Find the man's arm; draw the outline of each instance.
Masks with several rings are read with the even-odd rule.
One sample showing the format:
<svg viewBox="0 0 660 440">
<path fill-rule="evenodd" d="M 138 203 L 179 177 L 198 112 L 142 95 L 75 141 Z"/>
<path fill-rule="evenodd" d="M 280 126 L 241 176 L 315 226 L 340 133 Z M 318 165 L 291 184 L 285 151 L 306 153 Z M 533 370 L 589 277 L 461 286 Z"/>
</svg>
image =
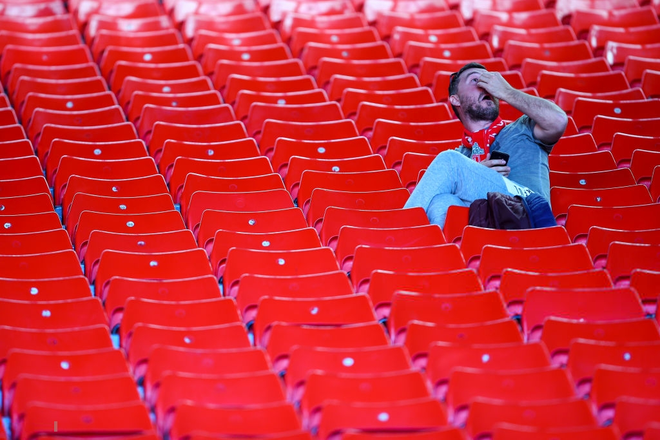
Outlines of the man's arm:
<svg viewBox="0 0 660 440">
<path fill-rule="evenodd" d="M 546 144 L 553 144 L 558 141 L 565 131 L 568 122 L 568 118 L 565 112 L 555 104 L 548 100 L 524 93 L 512 87 L 502 76 L 499 72 L 484 72 L 478 80 L 478 85 L 496 98 L 505 101 L 535 121 L 534 134 L 535 138 Z"/>
</svg>

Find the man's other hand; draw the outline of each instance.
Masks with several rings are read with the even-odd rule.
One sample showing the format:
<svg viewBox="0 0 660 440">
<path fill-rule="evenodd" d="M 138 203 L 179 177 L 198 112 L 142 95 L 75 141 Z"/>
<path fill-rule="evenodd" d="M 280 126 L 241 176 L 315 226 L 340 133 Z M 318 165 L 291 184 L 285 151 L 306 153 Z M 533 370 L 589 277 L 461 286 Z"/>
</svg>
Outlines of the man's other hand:
<svg viewBox="0 0 660 440">
<path fill-rule="evenodd" d="M 505 164 L 507 163 L 502 159 L 496 159 L 490 160 L 490 153 L 488 153 L 486 160 L 479 162 L 483 165 L 489 168 L 493 169 L 505 177 L 508 177 L 509 174 L 511 170 L 511 168 Z"/>
</svg>

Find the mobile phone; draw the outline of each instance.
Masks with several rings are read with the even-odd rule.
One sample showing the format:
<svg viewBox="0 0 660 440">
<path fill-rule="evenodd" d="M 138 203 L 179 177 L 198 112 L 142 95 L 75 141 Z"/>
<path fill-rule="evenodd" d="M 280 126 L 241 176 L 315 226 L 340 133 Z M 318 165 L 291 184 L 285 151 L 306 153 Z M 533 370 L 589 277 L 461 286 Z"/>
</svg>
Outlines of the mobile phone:
<svg viewBox="0 0 660 440">
<path fill-rule="evenodd" d="M 492 151 L 490 157 L 491 160 L 503 160 L 505 161 L 505 165 L 507 164 L 510 156 L 509 154 L 498 151 Z"/>
</svg>

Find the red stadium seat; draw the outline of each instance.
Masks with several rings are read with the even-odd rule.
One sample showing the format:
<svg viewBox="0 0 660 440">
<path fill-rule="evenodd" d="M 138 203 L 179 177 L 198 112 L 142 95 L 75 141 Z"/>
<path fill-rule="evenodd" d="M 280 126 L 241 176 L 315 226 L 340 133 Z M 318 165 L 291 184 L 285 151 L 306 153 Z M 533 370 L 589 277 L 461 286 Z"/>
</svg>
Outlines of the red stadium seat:
<svg viewBox="0 0 660 440">
<path fill-rule="evenodd" d="M 605 45 L 603 55 L 612 67 L 623 67 L 627 58 L 630 56 L 636 56 L 650 58 L 657 58 L 660 51 L 660 44 L 656 43 L 644 44 L 634 44 L 612 41 L 608 41 Z"/>
<path fill-rule="evenodd" d="M 316 74 L 317 86 L 325 88 L 330 81 L 333 75 L 342 75 L 362 78 L 367 77 L 373 78 L 407 74 L 408 72 L 403 60 L 396 58 L 389 58 L 377 60 L 346 60 L 329 58 L 320 60 Z M 340 96 L 341 92 L 336 94 Z M 332 100 L 332 95 L 330 94 Z"/>
<path fill-rule="evenodd" d="M 382 247 L 363 245 L 356 246 L 351 273 L 351 282 L 357 292 L 367 292 L 372 272 L 376 270 L 404 271 L 418 273 L 436 272 L 456 270 L 465 268 L 465 262 L 457 246 L 453 244 L 440 244 L 440 245 L 405 247 Z"/>
<path fill-rule="evenodd" d="M 534 287 L 527 290 L 523 307 L 522 316 L 523 331 L 529 341 L 539 340 L 546 318 L 550 317 L 590 321 L 612 321 L 639 318 L 645 316 L 638 294 L 630 288 L 556 288 Z"/>
<path fill-rule="evenodd" d="M 486 40 L 493 25 L 499 25 L 512 28 L 533 30 L 532 29 L 550 28 L 559 26 L 562 24 L 552 10 L 546 9 L 523 11 L 515 11 L 511 12 L 486 9 L 476 9 L 474 13 L 472 24 L 479 37 Z"/>
<path fill-rule="evenodd" d="M 462 324 L 435 324 L 419 321 L 413 321 L 409 322 L 404 344 L 408 349 L 415 365 L 423 365 L 426 361 L 429 348 L 432 343 L 441 341 L 458 345 L 473 344 L 487 345 L 509 343 L 518 343 L 523 341 L 519 328 L 515 321 L 507 317 L 493 321 Z"/>
<path fill-rule="evenodd" d="M 658 132 L 652 128 L 657 126 L 659 118 L 627 119 L 599 115 L 594 118 L 592 133 L 596 142 L 600 149 L 610 146 L 615 133 L 619 132 L 644 136 L 654 136 Z"/>
<path fill-rule="evenodd" d="M 582 241 L 585 239 L 589 229 L 593 226 L 599 226 L 616 229 L 631 230 L 652 229 L 656 229 L 660 227 L 658 220 L 657 211 L 660 207 L 656 204 L 646 204 L 644 205 L 634 205 L 628 206 L 606 207 L 574 205 L 569 207 L 566 224 L 566 229 L 573 241 Z"/>
<path fill-rule="evenodd" d="M 407 247 L 430 246 L 444 244 L 445 240 L 441 229 L 436 225 L 424 225 L 416 227 L 402 228 L 387 228 L 381 229 L 360 227 L 345 225 L 340 231 L 335 252 L 338 262 L 343 270 L 350 272 L 356 247 L 362 245 L 388 247 L 396 247 L 400 248 Z"/>
<path fill-rule="evenodd" d="M 619 186 L 627 186 L 636 184 L 632 173 L 629 169 L 621 168 L 612 170 L 595 172 L 589 172 L 571 173 L 550 171 L 550 180 L 551 186 L 558 186 L 572 188 L 594 189 L 597 188 L 609 188 Z"/>
<path fill-rule="evenodd" d="M 459 11 L 449 11 L 419 12 L 412 14 L 408 12 L 386 11 L 379 13 L 375 25 L 382 39 L 388 39 L 396 26 L 425 30 L 444 29 L 462 27 L 466 24 Z"/>
<path fill-rule="evenodd" d="M 623 72 L 581 73 L 568 73 L 541 71 L 538 76 L 538 81 L 536 87 L 540 96 L 546 98 L 553 98 L 559 88 L 582 92 L 593 93 L 603 93 L 621 91 L 629 88 L 628 82 Z"/>
<path fill-rule="evenodd" d="M 578 394 L 583 397 L 588 395 L 594 373 L 598 365 L 616 366 L 630 368 L 658 368 L 660 364 L 658 353 L 659 341 L 640 343 L 636 342 L 619 344 L 608 342 L 579 339 L 573 341 L 569 348 L 568 368 L 578 389 Z"/>
<path fill-rule="evenodd" d="M 533 435 L 534 438 L 547 440 L 552 439 L 575 440 L 587 437 L 594 440 L 614 440 L 618 437 L 618 433 L 614 428 L 610 427 L 589 426 L 585 427 L 572 427 L 560 429 L 544 429 L 534 428 L 504 423 L 496 426 L 493 431 L 493 439 L 498 440 L 519 440 L 528 438 Z"/>
<path fill-rule="evenodd" d="M 529 86 L 536 86 L 539 75 L 542 71 L 547 71 L 576 74 L 593 73 L 605 73 L 611 70 L 605 59 L 601 57 L 597 57 L 583 60 L 559 62 L 533 59 L 531 58 L 525 59 L 522 63 L 520 70 L 526 85 Z"/>
<path fill-rule="evenodd" d="M 109 319 L 111 328 L 115 330 L 121 320 L 125 303 L 130 298 L 140 298 L 161 301 L 193 301 L 220 298 L 221 294 L 216 278 L 211 275 L 189 278 L 157 280 L 127 278 L 116 276 L 110 284 L 105 300 L 104 306 Z"/>
<path fill-rule="evenodd" d="M 526 292 L 530 287 L 582 288 L 605 288 L 612 287 L 612 282 L 607 272 L 602 270 L 592 269 L 584 271 L 551 273 L 543 273 L 512 269 L 505 269 L 502 274 L 499 290 L 502 295 L 505 302 L 510 313 L 515 316 L 521 314 Z"/>
<path fill-rule="evenodd" d="M 233 74 L 254 77 L 260 77 L 279 78 L 304 75 L 305 71 L 301 61 L 298 59 L 287 59 L 285 60 L 256 62 L 254 61 L 244 61 L 220 60 L 216 63 L 212 77 L 214 87 L 222 92 L 227 82 L 228 77 Z"/>
<path fill-rule="evenodd" d="M 340 14 L 321 15 L 299 12 L 288 12 L 283 18 L 280 24 L 280 33 L 284 41 L 288 42 L 296 29 L 301 28 L 311 29 L 320 31 L 337 30 L 360 28 L 366 28 L 368 24 L 364 14 L 355 12 L 350 12 L 346 11 Z"/>
<path fill-rule="evenodd" d="M 312 141 L 306 141 L 290 142 L 294 145 L 300 145 L 301 152 L 294 151 L 286 168 L 279 167 L 280 174 L 286 171 L 285 180 L 285 187 L 290 191 L 293 198 L 297 198 L 302 173 L 307 170 L 345 172 L 360 172 L 384 170 L 386 169 L 381 155 L 372 154 L 367 142 L 362 142 L 365 138 L 349 138 L 345 140 L 327 141 L 324 147 L 317 147 L 323 143 Z M 336 151 L 338 156 L 345 156 L 335 159 L 323 159 L 327 146 L 332 147 L 335 142 L 338 148 Z M 287 139 L 279 140 L 288 153 L 289 143 Z M 275 166 L 278 162 L 279 156 L 276 151 L 272 161 Z M 344 147 L 351 149 L 351 151 L 344 151 Z M 318 154 L 319 158 L 314 157 Z"/>
<path fill-rule="evenodd" d="M 656 98 L 660 97 L 660 73 L 656 70 L 646 70 L 642 77 L 641 87 L 645 94 L 649 98 Z"/>
<path fill-rule="evenodd" d="M 81 127 L 106 126 L 125 122 L 125 116 L 119 105 L 91 110 L 75 111 L 64 111 L 41 109 L 36 109 L 33 114 L 27 130 L 27 135 L 37 147 L 46 147 L 38 141 L 40 141 L 41 134 L 46 124 L 72 127 Z"/>
<path fill-rule="evenodd" d="M 586 41 L 577 40 L 572 42 L 548 43 L 532 43 L 512 41 L 507 42 L 504 47 L 502 56 L 510 69 L 515 69 L 520 67 L 523 61 L 527 58 L 556 62 L 585 60 L 593 57 L 591 50 Z"/>
<path fill-rule="evenodd" d="M 22 108 L 29 93 L 38 93 L 56 95 L 83 95 L 99 93 L 107 91 L 107 86 L 105 80 L 99 76 L 68 79 L 52 79 L 36 78 L 28 76 L 23 76 L 18 81 L 15 89 L 11 97 L 19 115 L 23 114 Z"/>
<path fill-rule="evenodd" d="M 401 188 L 401 183 L 397 173 L 392 170 L 381 170 L 370 172 L 357 172 L 353 173 L 343 172 L 342 173 L 321 171 L 310 170 L 303 172 L 299 189 L 297 196 L 298 205 L 306 213 L 309 207 L 309 201 L 315 189 L 320 188 L 344 191 L 372 191 L 396 189 Z"/>
<path fill-rule="evenodd" d="M 307 72 L 314 75 L 321 58 L 328 58 L 346 60 L 373 60 L 388 59 L 392 58 L 392 54 L 389 45 L 382 41 L 376 41 L 374 42 L 348 44 L 326 43 L 309 42 L 303 47 L 300 57 Z"/>
<path fill-rule="evenodd" d="M 407 291 L 431 294 L 452 294 L 476 292 L 482 291 L 482 285 L 475 272 L 470 269 L 458 269 L 458 270 L 427 273 L 403 272 L 395 272 L 383 270 L 376 270 L 372 272 L 369 287 L 367 291 L 374 305 L 376 314 L 379 319 L 383 319 L 389 316 L 392 298 L 396 291 Z M 426 227 L 418 227 L 419 231 Z M 385 228 L 384 232 L 391 231 Z"/>
<path fill-rule="evenodd" d="M 239 315 L 234 301 L 229 298 L 218 298 L 178 302 L 169 302 L 140 298 L 129 298 L 125 303 L 119 330 L 120 340 L 123 345 L 129 339 L 136 325 L 140 323 L 145 324 L 178 327 L 195 328 L 239 322 Z"/>
<path fill-rule="evenodd" d="M 280 433 L 300 432 L 302 428 L 299 418 L 292 404 L 287 402 L 259 405 L 237 407 L 197 404 L 190 401 L 182 403 L 178 406 L 171 430 L 169 435 L 173 438 L 181 438 L 201 430 L 212 435 L 217 438 L 222 435 L 228 436 L 243 435 L 276 435 Z M 294 436 L 292 440 L 305 440 L 305 436 L 300 439 Z"/>
<path fill-rule="evenodd" d="M 28 32 L 36 34 L 41 33 L 50 33 L 67 31 L 76 29 L 75 24 L 70 14 L 59 14 L 40 16 L 18 16 L 10 14 L 3 14 L 1 19 L 2 29 L 15 32 Z"/>
<path fill-rule="evenodd" d="M 215 233 L 214 237 L 205 242 L 205 246 L 210 259 L 213 271 L 219 279 L 224 273 L 224 268 L 229 250 L 234 247 L 241 248 L 261 250 L 288 250 L 317 248 L 321 246 L 317 232 L 311 228 L 302 228 L 277 232 L 255 233 L 249 233 L 219 229 Z"/>
<path fill-rule="evenodd" d="M 579 98 L 575 100 L 572 115 L 579 130 L 590 130 L 595 117 L 599 115 L 630 119 L 651 118 L 660 116 L 660 100 L 655 99 L 631 101 L 604 101 L 585 98 Z"/>
<path fill-rule="evenodd" d="M 253 211 L 285 209 L 294 206 L 289 193 L 282 188 L 268 190 L 249 192 L 226 192 L 218 193 L 207 191 L 197 191 L 191 197 L 190 202 L 185 214 L 185 219 L 188 226 L 196 235 L 197 234 L 203 213 L 209 209 L 223 209 L 231 211 Z"/>
<path fill-rule="evenodd" d="M 224 230 L 236 232 L 253 233 L 270 233 L 287 231 L 306 228 L 307 224 L 300 208 L 286 208 L 286 209 L 267 211 L 226 211 L 206 210 L 202 216 L 202 220 L 200 224 L 198 236 L 198 242 L 203 245 L 210 244 L 214 238 L 218 230 Z"/>
<path fill-rule="evenodd" d="M 319 234 L 323 245 L 336 248 L 336 242 L 341 226 L 348 225 L 376 228 L 387 228 L 416 226 L 429 224 L 428 219 L 423 210 L 414 208 L 376 211 L 348 209 L 344 208 L 329 207 L 326 211 L 323 224 Z"/>
<path fill-rule="evenodd" d="M 353 324 L 375 322 L 376 318 L 369 297 L 364 294 L 337 296 L 326 298 L 280 298 L 269 296 L 265 296 L 260 299 L 252 327 L 256 345 L 264 346 L 269 337 L 270 331 L 275 322 L 281 323 L 303 325 L 337 326 Z"/>
<path fill-rule="evenodd" d="M 76 111 L 91 110 L 115 106 L 117 103 L 115 96 L 109 91 L 102 92 L 83 95 L 55 95 L 36 93 L 28 93 L 24 102 L 20 116 L 24 126 L 27 128 L 36 109 L 45 109 L 63 111 Z"/>
<path fill-rule="evenodd" d="M 341 108 L 337 102 L 325 102 L 318 104 L 287 105 L 283 106 L 276 104 L 256 103 L 251 106 L 246 121 L 246 128 L 250 136 L 256 136 L 258 141 L 260 138 L 259 134 L 263 135 L 265 127 L 264 122 L 269 119 L 273 120 L 288 121 L 297 123 L 304 122 L 321 122 L 338 121 L 343 119 Z"/>
<path fill-rule="evenodd" d="M 4 326 L 44 330 L 49 329 L 67 329 L 79 327 L 88 327 L 96 325 L 107 325 L 107 319 L 99 299 L 91 297 L 58 301 L 28 301 L 0 300 L 2 307 L 2 317 Z M 12 383 L 8 381 L 7 385 L 3 383 L 3 391 L 7 390 Z M 3 379 L 8 379 L 6 371 Z M 7 394 L 5 399 L 11 398 Z"/>
<path fill-rule="evenodd" d="M 321 348 L 362 348 L 384 346 L 391 345 L 381 324 L 373 322 L 364 324 L 354 324 L 345 326 L 333 327 L 291 325 L 275 323 L 271 330 L 270 338 L 265 347 L 273 363 L 273 367 L 276 372 L 284 371 L 288 362 L 288 356 L 296 346 L 309 346 Z"/>
<path fill-rule="evenodd" d="M 162 381 L 173 372 L 188 374 L 197 374 L 202 376 L 236 374 L 249 372 L 254 373 L 269 371 L 270 365 L 263 350 L 252 348 L 224 349 L 189 349 L 182 347 L 159 346 L 154 348 L 151 354 L 144 380 L 145 386 L 145 401 L 151 405 L 155 403 Z"/>
<path fill-rule="evenodd" d="M 390 105 L 367 102 L 359 103 L 355 120 L 358 129 L 360 133 L 370 132 L 373 128 L 376 119 L 384 119 L 401 122 L 410 122 L 414 123 L 427 122 L 437 122 L 450 120 L 451 116 L 448 105 L 444 103 L 437 103 L 417 105 Z"/>
<path fill-rule="evenodd" d="M 133 92 L 140 91 L 150 93 L 193 93 L 213 90 L 212 84 L 209 78 L 202 76 L 177 80 L 139 78 L 135 76 L 128 76 L 123 80 L 122 87 L 117 96 L 120 105 L 127 111 L 132 98 Z"/>
<path fill-rule="evenodd" d="M 200 61 L 202 69 L 205 74 L 211 74 L 215 69 L 217 62 L 221 60 L 246 61 L 256 62 L 279 61 L 290 59 L 291 55 L 289 47 L 283 43 L 278 43 L 260 46 L 227 46 L 212 44 L 206 46 Z"/>
<path fill-rule="evenodd" d="M 335 271 L 304 275 L 277 276 L 267 275 L 245 274 L 242 278 L 236 298 L 238 308 L 241 314 L 244 323 L 249 325 L 254 319 L 259 302 L 263 297 L 293 298 L 327 298 L 354 294 L 345 272 L 339 270 Z"/>
<path fill-rule="evenodd" d="M 392 306 L 388 322 L 388 329 L 394 341 L 400 342 L 406 335 L 407 328 L 411 321 L 419 321 L 436 324 L 458 324 L 481 323 L 507 318 L 508 314 L 500 296 L 496 291 L 450 294 L 434 294 L 397 291 L 392 298 Z"/>
<path fill-rule="evenodd" d="M 285 378 L 288 397 L 292 402 L 299 402 L 303 392 L 307 375 L 313 371 L 321 371 L 342 374 L 374 374 L 410 370 L 411 364 L 407 352 L 401 347 L 384 347 L 379 346 L 365 349 L 345 348 L 298 347 L 292 350 Z"/>
<path fill-rule="evenodd" d="M 303 122 L 285 121 L 274 119 L 269 119 L 265 120 L 261 129 L 261 136 L 259 142 L 259 147 L 262 154 L 268 156 L 268 152 L 275 147 L 278 138 L 285 138 L 297 140 L 335 140 L 359 137 L 359 134 L 355 125 L 354 121 L 340 118 L 335 120 L 315 122 Z"/>
<path fill-rule="evenodd" d="M 194 61 L 175 63 L 153 64 L 120 60 L 116 62 L 109 83 L 111 90 L 119 96 L 122 92 L 123 85 L 126 78 L 132 76 L 148 80 L 180 80 L 196 78 L 203 76 L 203 72 L 198 62 Z"/>
<path fill-rule="evenodd" d="M 363 11 L 365 14 L 368 21 L 371 22 L 378 21 L 379 15 L 385 12 L 403 12 L 409 14 L 431 12 L 444 11 L 448 9 L 448 5 L 443 2 L 439 2 L 436 4 L 417 4 L 413 5 L 401 4 L 392 4 L 388 2 L 384 2 L 379 0 L 368 0 L 363 2 Z"/>
<path fill-rule="evenodd" d="M 140 398 L 133 380 L 127 372 L 113 377 L 104 377 L 78 378 L 66 380 L 42 377 L 20 377 L 17 381 L 11 410 L 13 430 L 16 434 L 20 434 L 25 414 L 29 406 L 35 402 L 50 405 L 77 405 L 81 406 L 94 405 L 106 405 L 110 407 L 120 404 L 136 403 L 141 404 Z"/>
<path fill-rule="evenodd" d="M 330 249 L 326 247 L 306 249 L 277 251 L 254 250 L 239 248 L 234 248 L 229 251 L 222 281 L 225 295 L 235 297 L 240 285 L 240 277 L 246 273 L 283 276 L 292 275 L 300 275 L 327 272 L 339 269 L 334 255 Z"/>
<path fill-rule="evenodd" d="M 496 24 L 490 29 L 489 36 L 489 42 L 492 50 L 495 56 L 500 56 L 507 41 L 515 41 L 535 43 L 554 43 L 575 41 L 576 37 L 571 27 L 567 26 L 546 27 L 542 28 L 534 29 L 511 27 L 504 25 Z"/>
<path fill-rule="evenodd" d="M 575 91 L 562 88 L 557 89 L 556 91 L 554 100 L 557 105 L 568 114 L 572 112 L 575 100 L 580 97 L 592 99 L 620 101 L 625 100 L 641 100 L 646 98 L 641 88 L 638 87 L 614 92 L 592 93 Z"/>
<path fill-rule="evenodd" d="M 225 32 L 240 33 L 267 30 L 271 27 L 266 16 L 263 13 L 254 11 L 243 14 L 224 16 L 193 14 L 187 17 L 181 25 L 182 35 L 185 42 L 190 42 L 199 30 L 204 30 L 218 32 Z"/>
<path fill-rule="evenodd" d="M 370 91 L 389 91 L 411 89 L 417 89 L 420 85 L 417 75 L 410 73 L 395 74 L 384 73 L 385 76 L 366 77 L 350 76 L 339 74 L 333 74 L 330 78 L 325 88 L 328 90 L 329 99 L 334 100 L 341 100 L 345 90 L 350 89 L 358 89 Z M 394 62 L 399 62 L 399 58 L 393 58 Z M 398 67 L 395 67 L 396 70 L 403 70 Z M 332 62 L 332 60 L 327 60 L 327 62 Z M 325 58 L 322 62 L 326 62 Z"/>
<path fill-rule="evenodd" d="M 635 433 L 644 433 L 645 438 L 653 440 L 658 438 L 660 431 L 660 422 L 657 415 L 660 408 L 658 400 L 652 399 L 642 399 L 630 396 L 622 396 L 616 399 L 616 410 L 614 416 L 613 423 L 620 432 L 624 435 L 629 435 Z"/>
<path fill-rule="evenodd" d="M 127 118 L 132 122 L 137 123 L 141 116 L 142 111 L 147 104 L 166 107 L 186 107 L 190 108 L 211 106 L 223 104 L 222 98 L 219 92 L 208 90 L 209 91 L 176 94 L 174 93 L 158 93 L 142 91 L 135 91 L 133 95 L 127 110 Z"/>
<path fill-rule="evenodd" d="M 616 410 L 616 400 L 620 397 L 626 396 L 644 399 L 652 399 L 657 400 L 658 395 L 656 390 L 651 384 L 659 379 L 660 373 L 657 368 L 653 369 L 636 368 L 604 365 L 599 365 L 595 370 L 591 388 L 590 399 L 599 420 L 603 423 L 612 419 L 612 412 Z"/>
<path fill-rule="evenodd" d="M 591 258 L 585 246 L 581 244 L 564 245 L 541 247 L 517 248 L 489 245 L 483 246 L 479 268 L 479 275 L 486 288 L 496 287 L 499 283 L 503 271 L 508 268 L 544 273 L 554 273 L 572 271 L 590 270 L 594 267 Z"/>
<path fill-rule="evenodd" d="M 473 28 L 469 27 L 460 27 L 444 29 L 420 29 L 398 26 L 392 29 L 392 35 L 390 36 L 389 43 L 395 56 L 400 56 L 404 51 L 406 44 L 411 41 L 426 43 L 441 44 L 446 44 L 465 43 L 479 41 Z"/>
<path fill-rule="evenodd" d="M 20 234 L 0 234 L 0 255 L 21 255 L 62 251 L 70 249 L 72 246 L 67 234 L 63 229 L 55 229 L 53 230 L 42 231 L 38 233 Z M 10 293 L 12 292 L 8 289 L 5 293 Z M 74 293 L 76 289 L 71 289 Z M 61 293 L 66 294 L 66 292 Z"/>
<path fill-rule="evenodd" d="M 566 220 L 566 215 L 571 205 L 601 206 L 608 207 L 628 205 L 639 205 L 651 203 L 652 201 L 649 194 L 644 185 L 633 185 L 629 186 L 606 188 L 585 189 L 575 188 L 567 188 L 555 186 L 551 188 L 551 200 L 553 213 L 560 224 L 564 224 Z M 596 256 L 592 254 L 594 260 Z"/>
<path fill-rule="evenodd" d="M 364 375 L 356 374 L 346 374 L 315 371 L 308 375 L 303 396 L 301 402 L 301 415 L 306 424 L 313 425 L 316 418 L 324 416 L 322 406 L 324 401 L 331 400 L 342 402 L 379 403 L 421 399 L 430 396 L 424 377 L 419 371 L 407 371 Z"/>
<path fill-rule="evenodd" d="M 501 344 L 495 344 L 488 346 L 459 345 L 443 342 L 437 342 L 430 345 L 425 372 L 433 390 L 434 395 L 441 399 L 445 398 L 450 375 L 455 368 L 472 368 L 490 372 L 500 372 L 550 367 L 550 358 L 544 345 L 540 342 Z"/>
<path fill-rule="evenodd" d="M 626 58 L 624 65 L 623 70 L 630 84 L 635 87 L 640 86 L 643 74 L 647 70 L 660 70 L 660 60 L 653 58 L 647 58 L 639 56 L 631 55 Z"/>
<path fill-rule="evenodd" d="M 622 26 L 613 27 L 606 25 L 592 24 L 586 39 L 590 42 L 591 48 L 598 57 L 603 50 L 605 45 L 609 42 L 636 44 L 649 44 L 656 43 L 660 35 L 660 24 L 657 23 L 648 25 L 628 27 L 620 27 Z"/>
<path fill-rule="evenodd" d="M 279 35 L 274 29 L 251 31 L 253 32 L 219 32 L 201 29 L 195 35 L 190 45 L 192 49 L 192 54 L 195 59 L 199 59 L 202 55 L 205 49 L 208 44 L 213 44 L 225 46 L 255 46 L 277 44 L 281 42 Z"/>
<path fill-rule="evenodd" d="M 241 120 L 245 120 L 248 115 L 250 106 L 255 102 L 270 103 L 299 104 L 316 104 L 329 101 L 327 95 L 323 89 L 315 89 L 299 91 L 285 92 L 254 91 L 245 89 L 239 90 L 234 101 L 234 109 L 237 119 Z"/>
<path fill-rule="evenodd" d="M 572 172 L 572 173 L 605 171 L 616 169 L 616 165 L 611 151 L 602 150 L 596 152 L 576 154 L 553 154 L 549 161 L 549 166 L 552 171 L 561 172 Z"/>
<path fill-rule="evenodd" d="M 486 42 L 482 41 L 462 43 L 449 43 L 445 44 L 423 43 L 412 41 L 406 44 L 403 52 L 402 57 L 408 69 L 413 69 L 420 65 L 422 58 L 450 59 L 455 60 L 492 58 L 493 56 L 490 46 Z"/>
<path fill-rule="evenodd" d="M 108 47 L 113 46 L 125 47 L 148 48 L 153 48 L 178 45 L 182 43 L 181 34 L 175 29 L 171 28 L 162 30 L 138 32 L 132 32 L 108 30 L 103 29 L 98 31 L 92 40 L 88 43 L 94 60 L 98 63 Z"/>
<path fill-rule="evenodd" d="M 565 365 L 570 344 L 574 339 L 581 338 L 599 341 L 607 341 L 623 343 L 628 342 L 658 341 L 660 337 L 660 331 L 657 323 L 645 318 L 639 318 L 623 320 L 597 321 L 584 321 L 584 320 L 549 317 L 544 324 L 541 339 L 546 345 L 553 359 L 562 360 L 561 364 Z"/>
<path fill-rule="evenodd" d="M 447 396 L 448 412 L 452 420 L 456 422 L 464 420 L 472 402 L 479 398 L 492 400 L 538 402 L 559 399 L 567 399 L 575 396 L 570 377 L 565 370 L 549 367 L 510 371 L 488 371 L 477 369 L 458 367 L 450 375 Z"/>
<path fill-rule="evenodd" d="M 3 51 L 2 61 L 0 64 L 0 71 L 3 83 L 6 83 L 7 78 L 13 66 L 17 63 L 47 66 L 56 66 L 80 64 L 87 63 L 93 60 L 87 47 L 80 43 L 75 45 L 48 47 L 43 47 L 25 46 L 10 44 L 6 46 Z"/>
<path fill-rule="evenodd" d="M 646 7 L 640 8 L 627 8 L 621 9 L 599 8 L 578 8 L 572 11 L 571 16 L 570 24 L 579 38 L 585 38 L 590 29 L 591 25 L 598 25 L 622 28 L 629 27 L 651 25 L 658 23 L 657 17 L 651 8 Z"/>
<path fill-rule="evenodd" d="M 469 225 L 464 228 L 460 244 L 460 248 L 468 267 L 478 268 L 482 250 L 485 245 L 493 245 L 504 246 L 512 248 L 523 248 L 566 245 L 572 243 L 563 227 L 554 227 L 524 230 L 508 230 L 508 231 L 483 228 Z"/>
<path fill-rule="evenodd" d="M 531 429 L 541 430 L 576 429 L 587 426 L 597 427 L 597 423 L 588 403 L 582 399 L 574 397 L 555 401 L 544 401 L 528 403 L 497 401 L 491 401 L 477 398 L 471 403 L 466 428 L 473 436 L 493 434 L 495 432 L 499 434 L 499 429 L 502 425 L 506 426 L 510 424 Z"/>
<path fill-rule="evenodd" d="M 463 131 L 463 127 L 459 120 L 449 120 L 440 122 L 428 123 L 418 123 L 391 121 L 384 119 L 380 119 L 375 122 L 371 139 L 372 150 L 377 153 L 384 151 L 390 138 L 395 137 L 413 140 L 446 140 L 461 139 Z"/>
<path fill-rule="evenodd" d="M 623 133 L 615 133 L 612 140 L 612 153 L 617 163 L 617 167 L 629 167 L 633 152 L 637 149 L 640 149 L 650 151 L 660 151 L 660 137 L 640 136 Z M 653 99 L 648 102 L 655 102 Z"/>
<path fill-rule="evenodd" d="M 124 360 L 124 364 L 127 358 L 133 376 L 137 379 L 142 378 L 145 374 L 150 355 L 156 345 L 163 345 L 193 349 L 217 349 L 246 348 L 250 347 L 248 336 L 243 325 L 239 323 L 228 324 L 195 328 L 182 328 L 158 326 L 147 324 L 137 324 L 126 348 L 128 356 Z"/>
<path fill-rule="evenodd" d="M 232 74 L 227 77 L 226 87 L 223 90 L 223 95 L 227 102 L 235 104 L 238 94 L 242 91 L 266 92 L 277 93 L 290 93 L 306 91 L 310 91 L 316 89 L 316 84 L 313 78 L 309 75 L 292 76 L 280 78 L 256 77 Z M 328 101 L 326 99 L 321 102 Z M 288 104 L 296 104 L 292 102 Z"/>
<path fill-rule="evenodd" d="M 365 137 L 349 137 L 344 139 L 322 140 L 299 140 L 281 137 L 276 140 L 271 159 L 273 169 L 285 178 L 289 175 L 289 162 L 295 162 L 294 158 L 303 159 L 303 164 L 312 160 L 318 165 L 324 164 L 330 166 L 323 166 L 324 171 L 332 171 L 334 165 L 340 166 L 344 161 L 350 167 L 349 163 L 354 159 L 373 155 L 369 142 Z M 288 179 L 287 188 L 292 192 L 292 196 L 296 198 L 301 176 L 304 169 L 300 168 L 294 168 L 293 173 Z M 372 160 L 368 162 L 383 170 L 382 162 L 376 165 L 376 161 Z M 345 168 L 341 171 L 353 171 Z M 367 171 L 360 167 L 359 171 Z M 333 165 L 329 165 L 332 161 Z"/>
<path fill-rule="evenodd" d="M 85 41 L 91 41 L 98 31 L 103 29 L 130 32 L 140 32 L 153 31 L 171 28 L 172 24 L 169 17 L 163 15 L 151 17 L 139 18 L 119 18 L 106 15 L 95 14 L 90 16 L 84 31 Z"/>
</svg>

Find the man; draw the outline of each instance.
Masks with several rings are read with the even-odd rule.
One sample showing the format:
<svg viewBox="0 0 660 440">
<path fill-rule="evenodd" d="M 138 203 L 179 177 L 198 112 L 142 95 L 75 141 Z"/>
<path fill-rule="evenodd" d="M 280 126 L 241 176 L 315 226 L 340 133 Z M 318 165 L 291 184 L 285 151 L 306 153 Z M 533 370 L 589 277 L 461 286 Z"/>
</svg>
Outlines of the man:
<svg viewBox="0 0 660 440">
<path fill-rule="evenodd" d="M 515 89 L 497 72 L 489 72 L 479 63 L 468 63 L 450 77 L 449 101 L 465 128 L 462 144 L 456 151 L 452 150 L 440 153 L 431 164 L 406 203 L 405 207 L 423 207 L 432 223 L 444 226 L 448 208 L 452 205 L 469 206 L 475 199 L 485 199 L 488 192 L 496 192 L 525 197 L 533 192 L 550 201 L 548 154 L 565 131 L 568 119 L 564 111 L 550 101 L 530 95 Z M 499 100 L 503 100 L 525 114 L 508 126 L 499 116 Z M 492 150 L 510 154 L 508 165 L 503 159 L 490 159 Z"/>
</svg>

